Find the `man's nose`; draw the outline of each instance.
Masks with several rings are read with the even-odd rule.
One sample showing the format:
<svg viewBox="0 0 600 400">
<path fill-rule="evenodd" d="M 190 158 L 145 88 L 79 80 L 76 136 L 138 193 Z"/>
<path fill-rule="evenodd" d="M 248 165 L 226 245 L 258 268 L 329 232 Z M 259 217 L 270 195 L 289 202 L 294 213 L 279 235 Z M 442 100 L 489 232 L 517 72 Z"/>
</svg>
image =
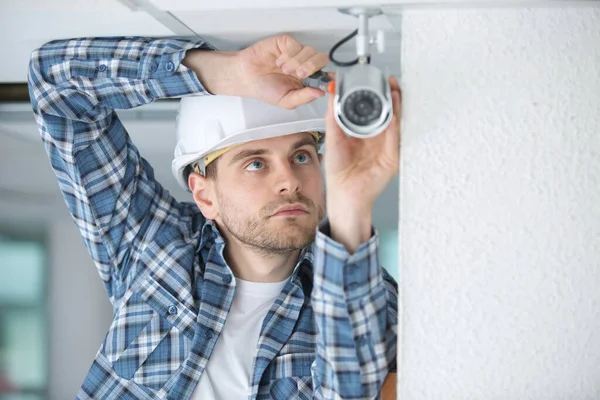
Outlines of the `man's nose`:
<svg viewBox="0 0 600 400">
<path fill-rule="evenodd" d="M 301 191 L 302 187 L 301 185 L 301 181 L 293 167 L 288 163 L 282 163 L 280 170 L 278 174 L 277 189 L 279 194 L 292 194 Z"/>
</svg>

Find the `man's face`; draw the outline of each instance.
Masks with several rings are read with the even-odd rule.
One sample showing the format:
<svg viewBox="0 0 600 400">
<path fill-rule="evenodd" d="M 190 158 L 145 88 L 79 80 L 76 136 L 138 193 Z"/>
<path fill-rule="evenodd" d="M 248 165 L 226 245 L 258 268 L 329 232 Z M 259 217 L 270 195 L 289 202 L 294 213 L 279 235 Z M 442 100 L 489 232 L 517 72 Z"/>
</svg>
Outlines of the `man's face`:
<svg viewBox="0 0 600 400">
<path fill-rule="evenodd" d="M 280 137 L 252 142 L 236 147 L 220 157 L 217 166 L 213 201 L 218 213 L 215 220 L 226 236 L 231 236 L 244 244 L 269 254 L 277 253 L 284 254 L 304 247 L 313 241 L 317 224 L 324 218 L 325 198 L 323 177 L 314 139 L 310 133 L 298 133 Z"/>
</svg>

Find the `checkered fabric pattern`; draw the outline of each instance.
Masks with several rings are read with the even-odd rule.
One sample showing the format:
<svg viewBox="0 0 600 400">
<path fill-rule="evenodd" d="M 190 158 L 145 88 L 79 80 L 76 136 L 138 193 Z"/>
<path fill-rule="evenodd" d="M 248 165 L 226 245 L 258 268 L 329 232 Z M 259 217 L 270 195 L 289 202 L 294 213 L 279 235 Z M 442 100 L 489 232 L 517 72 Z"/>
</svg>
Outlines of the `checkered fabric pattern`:
<svg viewBox="0 0 600 400">
<path fill-rule="evenodd" d="M 77 399 L 189 399 L 206 366 L 225 323 L 235 291 L 235 278 L 223 257 L 224 241 L 213 222 L 205 220 L 194 203 L 178 202 L 155 179 L 153 169 L 139 153 L 114 110 L 134 108 L 160 99 L 207 93 L 195 74 L 180 63 L 189 49 L 216 50 L 203 39 L 109 37 L 51 41 L 32 52 L 28 77 L 31 101 L 44 146 L 68 208 L 102 280 L 114 309 L 114 319 L 78 393 Z M 378 263 L 378 231 L 352 255 L 329 237 L 327 219 L 318 228 L 315 243 L 303 250 L 291 277 L 272 306 L 263 323 L 248 390 L 248 399 L 353 399 L 376 398 L 388 371 L 396 367 L 397 284 Z"/>
</svg>

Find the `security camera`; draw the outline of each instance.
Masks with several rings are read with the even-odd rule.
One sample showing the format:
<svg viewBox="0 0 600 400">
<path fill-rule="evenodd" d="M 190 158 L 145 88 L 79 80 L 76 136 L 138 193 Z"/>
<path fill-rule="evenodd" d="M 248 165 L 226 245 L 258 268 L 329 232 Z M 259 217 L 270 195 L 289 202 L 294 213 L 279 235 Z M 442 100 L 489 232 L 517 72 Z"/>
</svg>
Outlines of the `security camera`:
<svg viewBox="0 0 600 400">
<path fill-rule="evenodd" d="M 361 138 L 366 138 L 376 136 L 385 130 L 391 121 L 393 115 L 391 91 L 388 80 L 378 68 L 368 64 L 359 64 L 344 71 L 337 71 L 336 91 L 334 99 L 334 113 L 336 121 L 343 131 L 349 135 Z"/>
<path fill-rule="evenodd" d="M 393 111 L 391 91 L 388 79 L 380 69 L 370 64 L 370 55 L 369 48 L 372 41 L 369 35 L 368 24 L 368 19 L 382 13 L 381 9 L 373 8 L 352 7 L 338 10 L 344 13 L 358 17 L 358 29 L 343 39 L 330 50 L 330 60 L 339 67 L 336 73 L 334 104 L 334 113 L 337 123 L 346 134 L 360 138 L 367 138 L 375 136 L 383 132 L 389 125 L 393 116 Z M 334 53 L 337 48 L 356 35 L 357 59 L 349 62 L 343 62 L 335 60 Z M 378 32 L 377 43 L 379 52 L 384 52 L 383 37 L 383 32 Z"/>
</svg>

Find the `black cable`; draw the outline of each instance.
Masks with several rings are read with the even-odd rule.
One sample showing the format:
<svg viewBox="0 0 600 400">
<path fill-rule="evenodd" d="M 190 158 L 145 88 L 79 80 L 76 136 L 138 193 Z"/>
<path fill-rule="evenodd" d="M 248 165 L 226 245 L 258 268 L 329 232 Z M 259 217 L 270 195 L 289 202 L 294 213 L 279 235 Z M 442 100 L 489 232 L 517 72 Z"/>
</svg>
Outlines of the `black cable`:
<svg viewBox="0 0 600 400">
<path fill-rule="evenodd" d="M 358 56 L 355 60 L 351 61 L 339 61 L 335 60 L 334 55 L 334 53 L 341 45 L 345 43 L 352 38 L 357 35 L 358 31 L 358 28 L 355 30 L 347 36 L 345 37 L 333 46 L 330 51 L 329 56 L 330 59 L 335 65 L 340 66 L 351 66 L 357 64 L 359 61 Z"/>
</svg>

